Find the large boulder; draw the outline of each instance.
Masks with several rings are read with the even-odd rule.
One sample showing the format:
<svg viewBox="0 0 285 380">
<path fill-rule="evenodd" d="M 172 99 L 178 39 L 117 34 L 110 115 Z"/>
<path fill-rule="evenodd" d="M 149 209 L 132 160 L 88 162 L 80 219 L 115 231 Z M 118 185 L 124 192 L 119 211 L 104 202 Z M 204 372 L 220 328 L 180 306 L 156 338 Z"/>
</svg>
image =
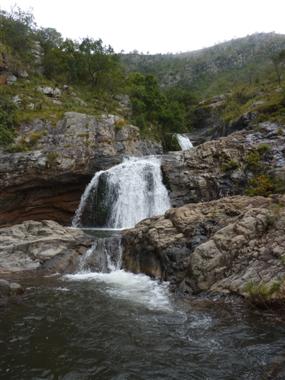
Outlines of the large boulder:
<svg viewBox="0 0 285 380">
<path fill-rule="evenodd" d="M 87 250 L 91 243 L 90 238 L 81 231 L 75 229 L 64 227 L 53 221 L 27 221 L 13 226 L 0 229 L 0 274 L 7 275 L 18 272 L 40 270 L 56 272 L 74 271 L 80 257 Z"/>
<path fill-rule="evenodd" d="M 193 204 L 189 204 L 179 208 L 171 209 L 163 216 L 147 219 L 141 222 L 133 229 L 125 231 L 123 237 L 123 264 L 126 269 L 136 273 L 142 272 L 159 279 L 169 281 L 174 289 L 187 293 L 195 294 L 204 291 L 227 293 L 232 293 L 269 300 L 285 299 L 285 196 L 277 196 L 272 198 L 236 196 L 209 202 Z"/>
<path fill-rule="evenodd" d="M 16 140 L 14 149 L 25 151 L 14 153 L 0 152 L 0 226 L 10 225 L 29 219 L 38 220 L 51 219 L 63 224 L 69 224 L 78 204 L 85 187 L 96 171 L 107 169 L 119 163 L 125 155 L 140 155 L 161 153 L 161 145 L 152 142 L 141 140 L 138 128 L 127 124 L 117 116 L 104 115 L 97 117 L 69 111 L 56 125 L 46 121 L 36 120 L 31 123 L 22 125 L 19 130 L 19 135 Z"/>
</svg>

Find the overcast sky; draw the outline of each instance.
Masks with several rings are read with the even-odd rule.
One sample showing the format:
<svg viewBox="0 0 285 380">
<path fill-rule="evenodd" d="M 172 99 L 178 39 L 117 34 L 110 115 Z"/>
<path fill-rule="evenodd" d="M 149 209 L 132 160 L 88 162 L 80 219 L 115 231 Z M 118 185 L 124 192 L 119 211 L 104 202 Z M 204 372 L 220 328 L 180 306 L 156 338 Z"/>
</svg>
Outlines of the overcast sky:
<svg viewBox="0 0 285 380">
<path fill-rule="evenodd" d="M 15 3 L 24 10 L 32 9 L 38 25 L 46 27 L 54 27 L 66 37 L 77 39 L 87 36 L 97 39 L 102 38 L 105 44 L 109 44 L 118 52 L 122 50 L 128 52 L 136 49 L 140 52 L 159 53 L 188 51 L 210 46 L 216 43 L 258 32 L 272 32 L 285 33 L 285 0 L 76 0 L 0 0 L 0 9 L 9 10 Z"/>
</svg>

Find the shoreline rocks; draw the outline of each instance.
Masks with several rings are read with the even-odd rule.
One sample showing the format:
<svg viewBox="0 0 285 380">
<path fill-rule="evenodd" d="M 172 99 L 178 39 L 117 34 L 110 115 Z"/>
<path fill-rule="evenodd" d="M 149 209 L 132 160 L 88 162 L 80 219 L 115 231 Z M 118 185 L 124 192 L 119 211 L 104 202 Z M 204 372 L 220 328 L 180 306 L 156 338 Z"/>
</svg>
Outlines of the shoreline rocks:
<svg viewBox="0 0 285 380">
<path fill-rule="evenodd" d="M 202 292 L 216 292 L 224 294 L 233 293 L 252 299 L 266 301 L 285 301 L 285 196 L 277 196 L 272 198 L 235 196 L 209 202 L 189 204 L 176 209 L 171 209 L 163 216 L 147 219 L 137 224 L 135 228 L 125 231 L 123 235 L 123 265 L 125 269 L 137 273 L 142 272 L 155 278 L 162 280 L 170 281 L 172 289 L 184 294 L 198 294 Z"/>
<path fill-rule="evenodd" d="M 0 229 L 0 275 L 8 276 L 16 273 L 40 271 L 44 273 L 48 272 L 57 273 L 55 272 L 63 273 L 74 270 L 78 262 L 79 258 L 89 247 L 91 243 L 90 238 L 80 230 L 64 227 L 53 221 L 46 220 L 41 222 L 35 221 L 27 221 L 13 226 Z"/>
</svg>

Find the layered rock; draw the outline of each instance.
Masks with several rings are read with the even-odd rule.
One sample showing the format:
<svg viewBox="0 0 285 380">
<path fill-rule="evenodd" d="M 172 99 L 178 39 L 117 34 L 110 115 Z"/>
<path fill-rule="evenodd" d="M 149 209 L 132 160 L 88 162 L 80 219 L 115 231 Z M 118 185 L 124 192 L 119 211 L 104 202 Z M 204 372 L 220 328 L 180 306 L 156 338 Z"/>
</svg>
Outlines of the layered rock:
<svg viewBox="0 0 285 380">
<path fill-rule="evenodd" d="M 53 221 L 26 221 L 20 224 L 0 229 L 0 275 L 9 275 L 12 273 L 27 271 L 42 270 L 56 272 L 62 272 L 74 270 L 78 263 L 79 257 L 86 252 L 91 243 L 90 238 L 81 231 L 70 228 L 64 227 Z"/>
<path fill-rule="evenodd" d="M 142 272 L 162 280 L 170 281 L 174 288 L 186 293 L 195 294 L 204 291 L 227 293 L 234 293 L 246 296 L 260 297 L 267 300 L 280 299 L 285 300 L 285 196 L 277 196 L 272 198 L 236 196 L 209 202 L 186 205 L 176 209 L 171 209 L 163 216 L 144 220 L 134 228 L 125 232 L 123 238 L 123 264 L 126 269 L 137 273 Z"/>
<path fill-rule="evenodd" d="M 283 129 L 280 125 L 269 123 L 260 123 L 257 129 L 249 131 L 243 131 L 237 132 L 225 137 L 207 142 L 187 151 L 177 152 L 164 156 L 162 162 L 162 168 L 165 182 L 169 190 L 172 205 L 176 207 L 191 202 L 208 201 L 231 195 L 243 194 L 248 184 L 248 182 L 254 175 L 254 171 L 253 164 L 263 166 L 262 173 L 268 172 L 272 177 L 284 178 L 285 166 L 285 137 L 283 134 Z M 250 153 L 258 151 L 262 145 L 268 149 L 267 153 L 260 156 L 260 162 L 251 162 Z"/>
<path fill-rule="evenodd" d="M 0 226 L 10 225 L 29 219 L 37 220 L 50 219 L 57 221 L 63 224 L 69 224 L 86 185 L 97 170 L 105 170 L 120 162 L 125 155 L 140 155 L 160 153 L 161 149 L 160 145 L 146 141 L 140 139 L 138 128 L 127 124 L 117 116 L 105 116 L 97 117 L 68 111 L 60 122 L 55 125 L 49 122 L 39 120 L 21 126 L 15 145 L 15 149 L 29 150 L 28 152 L 8 153 L 0 152 Z"/>
</svg>

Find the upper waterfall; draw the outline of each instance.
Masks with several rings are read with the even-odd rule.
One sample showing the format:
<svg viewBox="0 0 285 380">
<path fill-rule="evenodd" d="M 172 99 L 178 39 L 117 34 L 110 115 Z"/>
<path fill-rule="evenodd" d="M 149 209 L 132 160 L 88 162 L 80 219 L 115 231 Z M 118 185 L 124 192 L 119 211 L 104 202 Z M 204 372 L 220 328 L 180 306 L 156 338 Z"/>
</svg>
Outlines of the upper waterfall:
<svg viewBox="0 0 285 380">
<path fill-rule="evenodd" d="M 163 184 L 160 165 L 160 160 L 158 157 L 151 156 L 139 158 L 126 158 L 122 163 L 107 170 L 96 173 L 82 195 L 80 203 L 73 220 L 73 226 L 85 226 L 83 225 L 113 228 L 128 228 L 132 227 L 141 220 L 152 216 L 162 214 L 170 207 L 170 203 L 167 190 Z"/>
<path fill-rule="evenodd" d="M 188 137 L 188 136 L 181 134 L 176 134 L 176 137 L 179 145 L 182 151 L 183 150 L 188 150 L 194 147 L 193 146 L 193 145 Z"/>
</svg>

